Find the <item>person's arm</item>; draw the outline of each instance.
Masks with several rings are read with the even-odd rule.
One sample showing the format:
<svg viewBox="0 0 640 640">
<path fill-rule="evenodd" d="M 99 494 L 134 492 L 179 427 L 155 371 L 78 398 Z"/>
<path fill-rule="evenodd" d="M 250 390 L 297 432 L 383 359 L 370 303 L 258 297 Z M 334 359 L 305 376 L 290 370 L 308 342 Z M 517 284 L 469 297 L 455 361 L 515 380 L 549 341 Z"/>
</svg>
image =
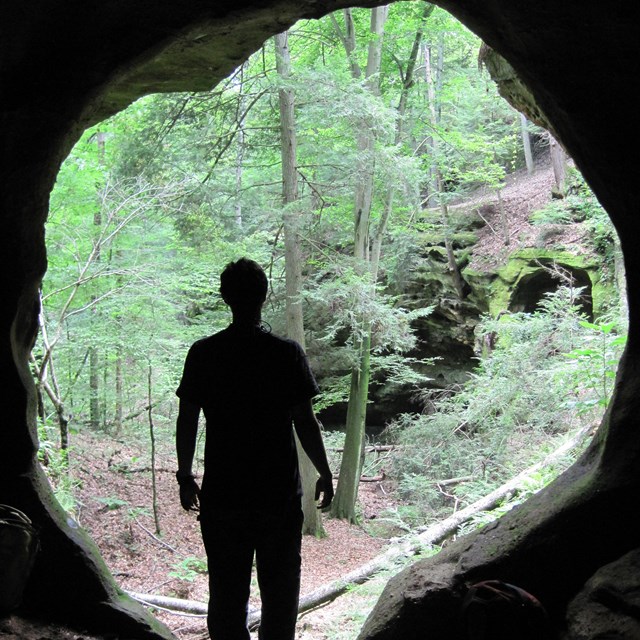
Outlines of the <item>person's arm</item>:
<svg viewBox="0 0 640 640">
<path fill-rule="evenodd" d="M 322 493 L 322 499 L 317 508 L 326 509 L 331 503 L 334 493 L 331 470 L 329 466 L 322 438 L 320 424 L 315 415 L 310 399 L 296 405 L 292 409 L 292 415 L 296 432 L 303 448 L 320 475 L 316 485 L 315 499 L 318 500 Z"/>
<path fill-rule="evenodd" d="M 176 447 L 178 463 L 178 470 L 176 475 L 180 488 L 180 501 L 183 508 L 188 511 L 199 509 L 198 498 L 200 490 L 192 472 L 192 467 L 196 444 L 200 406 L 182 398 L 179 403 L 179 411 L 176 426 Z"/>
</svg>

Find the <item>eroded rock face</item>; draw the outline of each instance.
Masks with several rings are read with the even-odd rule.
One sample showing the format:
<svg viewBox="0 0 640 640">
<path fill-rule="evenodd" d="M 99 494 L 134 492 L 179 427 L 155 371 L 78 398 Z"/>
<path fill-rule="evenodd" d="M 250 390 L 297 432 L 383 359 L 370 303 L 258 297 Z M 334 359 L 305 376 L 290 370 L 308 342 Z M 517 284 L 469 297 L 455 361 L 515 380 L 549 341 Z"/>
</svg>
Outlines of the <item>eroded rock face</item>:
<svg viewBox="0 0 640 640">
<path fill-rule="evenodd" d="M 27 360 L 37 326 L 38 288 L 45 269 L 44 224 L 50 191 L 60 164 L 85 127 L 153 90 L 195 90 L 210 87 L 267 39 L 299 18 L 318 16 L 350 4 L 342 0 L 322 0 L 246 2 L 116 0 L 106 3 L 58 2 L 8 0 L 0 4 L 0 225 L 0 288 L 3 304 L 0 313 L 0 386 L 3 396 L 0 430 L 0 502 L 12 504 L 29 515 L 42 532 L 43 546 L 27 596 L 31 610 L 135 638 L 167 637 L 167 633 L 121 596 L 102 566 L 91 543 L 69 524 L 51 498 L 35 463 L 35 403 Z M 562 613 L 582 582 L 601 565 L 629 551 L 640 536 L 640 530 L 626 521 L 626 510 L 640 492 L 640 442 L 637 425 L 640 408 L 640 253 L 636 247 L 640 231 L 636 195 L 637 163 L 629 162 L 627 150 L 636 146 L 634 95 L 640 78 L 635 2 L 617 3 L 615 11 L 606 11 L 601 4 L 576 1 L 438 0 L 512 64 L 613 219 L 620 234 L 628 281 L 631 332 L 614 399 L 599 436 L 581 462 L 530 506 L 526 506 L 495 530 L 489 546 L 476 537 L 459 560 L 420 568 L 443 584 L 437 598 L 422 598 L 419 582 L 393 596 L 385 610 L 388 620 L 398 620 L 399 636 L 387 625 L 386 638 L 425 637 L 422 620 L 434 622 L 432 640 L 455 638 L 456 587 L 470 575 L 503 573 L 535 581 L 539 575 L 559 575 L 562 582 L 544 593 L 553 611 Z"/>
<path fill-rule="evenodd" d="M 567 630 L 563 640 L 592 640 L 608 638 L 632 639 L 640 638 L 640 549 L 635 549 L 616 561 L 601 568 L 588 580 L 583 589 L 569 605 L 567 616 Z"/>
<path fill-rule="evenodd" d="M 511 105 L 526 116 L 528 120 L 555 134 L 553 126 L 541 109 L 530 89 L 507 61 L 487 45 L 483 44 L 480 50 L 478 59 L 480 64 L 484 65 L 490 73 L 492 78 L 497 85 L 501 96 L 507 100 Z"/>
</svg>

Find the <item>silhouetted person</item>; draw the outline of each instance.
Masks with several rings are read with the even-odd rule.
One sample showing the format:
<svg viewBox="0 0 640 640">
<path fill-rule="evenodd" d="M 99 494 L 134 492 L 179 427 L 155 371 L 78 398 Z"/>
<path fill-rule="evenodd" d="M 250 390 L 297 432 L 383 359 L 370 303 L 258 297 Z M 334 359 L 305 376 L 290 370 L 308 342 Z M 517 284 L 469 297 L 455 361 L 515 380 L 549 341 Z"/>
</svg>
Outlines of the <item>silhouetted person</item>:
<svg viewBox="0 0 640 640">
<path fill-rule="evenodd" d="M 332 477 L 311 399 L 319 391 L 302 348 L 294 341 L 276 337 L 261 326 L 261 310 L 268 288 L 267 276 L 256 262 L 243 258 L 226 266 L 220 278 L 220 294 L 232 310 L 233 322 L 229 327 L 192 345 L 186 359 L 182 380 L 177 391 L 180 401 L 176 438 L 181 505 L 186 510 L 200 510 L 201 529 L 208 560 L 210 594 L 208 625 L 213 640 L 248 640 L 247 613 L 254 551 L 262 605 L 260 640 L 290 640 L 294 638 L 300 583 L 300 558 L 302 522 L 301 489 L 293 427 L 320 476 L 316 486 L 316 499 L 322 497 L 319 508 L 327 508 L 333 497 Z M 206 419 L 204 473 L 201 490 L 192 473 L 199 414 L 202 408 Z"/>
</svg>

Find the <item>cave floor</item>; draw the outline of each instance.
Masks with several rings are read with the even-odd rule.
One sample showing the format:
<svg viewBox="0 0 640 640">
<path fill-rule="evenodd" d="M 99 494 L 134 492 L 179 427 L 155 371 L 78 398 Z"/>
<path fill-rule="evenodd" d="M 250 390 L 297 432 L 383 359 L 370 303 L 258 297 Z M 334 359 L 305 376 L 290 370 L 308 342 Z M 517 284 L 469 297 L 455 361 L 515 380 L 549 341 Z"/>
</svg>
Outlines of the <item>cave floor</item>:
<svg viewBox="0 0 640 640">
<path fill-rule="evenodd" d="M 3 640 L 115 640 L 116 635 L 100 636 L 91 635 L 78 630 L 44 621 L 29 619 L 13 614 L 6 617 L 0 618 L 0 637 Z"/>
</svg>

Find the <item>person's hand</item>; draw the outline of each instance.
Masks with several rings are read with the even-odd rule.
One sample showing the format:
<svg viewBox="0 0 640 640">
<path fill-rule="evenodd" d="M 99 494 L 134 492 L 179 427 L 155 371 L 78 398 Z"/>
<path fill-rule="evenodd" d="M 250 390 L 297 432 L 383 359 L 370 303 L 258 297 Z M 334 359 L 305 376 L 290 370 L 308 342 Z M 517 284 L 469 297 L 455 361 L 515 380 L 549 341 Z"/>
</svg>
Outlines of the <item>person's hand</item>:
<svg viewBox="0 0 640 640">
<path fill-rule="evenodd" d="M 332 477 L 330 476 L 321 476 L 316 483 L 315 494 L 315 500 L 319 500 L 321 495 L 323 496 L 317 508 L 324 510 L 330 506 L 334 496 Z"/>
<path fill-rule="evenodd" d="M 189 511 L 199 511 L 199 498 L 200 490 L 199 486 L 193 477 L 181 478 L 180 481 L 179 487 L 180 503 L 184 510 Z"/>
</svg>

